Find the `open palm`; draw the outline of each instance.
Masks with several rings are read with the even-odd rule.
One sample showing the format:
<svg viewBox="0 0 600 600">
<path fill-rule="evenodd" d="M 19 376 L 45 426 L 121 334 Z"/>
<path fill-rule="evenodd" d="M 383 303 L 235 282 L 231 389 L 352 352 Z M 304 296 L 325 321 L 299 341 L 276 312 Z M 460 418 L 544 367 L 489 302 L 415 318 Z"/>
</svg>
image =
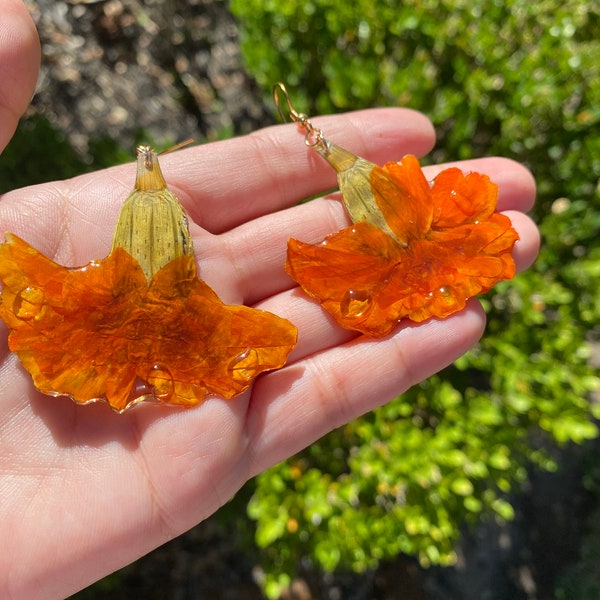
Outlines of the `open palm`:
<svg viewBox="0 0 600 600">
<path fill-rule="evenodd" d="M 298 206 L 300 200 L 335 186 L 335 173 L 303 144 L 302 137 L 292 125 L 268 128 L 246 137 L 180 151 L 160 159 L 165 178 L 188 212 L 201 275 L 227 304 L 248 304 L 290 319 L 299 329 L 299 341 L 284 369 L 259 377 L 250 391 L 232 400 L 211 399 L 191 410 L 144 403 L 119 416 L 102 404 L 78 406 L 66 398 L 42 396 L 7 345 L 7 328 L 0 327 L 0 476 L 1 518 L 0 595 L 4 598 L 61 598 L 126 564 L 198 523 L 222 505 L 252 476 L 301 449 L 330 430 L 382 404 L 456 359 L 478 340 L 486 321 L 477 301 L 471 301 L 467 309 L 443 321 L 431 320 L 419 325 L 402 323 L 390 337 L 375 342 L 339 328 L 316 303 L 301 294 L 283 268 L 288 237 L 315 243 L 349 222 L 335 194 Z M 61 182 L 36 186 L 4 194 L 0 204 L 0 230 L 13 232 L 61 264 L 75 267 L 108 254 L 117 214 L 135 179 L 135 166 L 131 164 Z M 424 154 L 435 142 L 432 127 L 424 116 L 406 109 L 380 109 L 314 119 L 329 139 L 376 163 L 399 159 L 406 153 Z M 11 51 L 0 48 L 0 74 L 12 74 L 13 88 L 0 98 L 0 131 L 8 138 L 32 91 L 40 48 L 20 1 L 6 0 L 7 14 L 0 27 L 12 31 Z M 461 169 L 485 172 L 500 186 L 499 209 L 508 212 L 521 238 L 513 253 L 520 270 L 534 260 L 540 240 L 534 224 L 521 212 L 530 209 L 536 192 L 531 176 L 522 166 L 505 159 L 492 158 L 460 163 Z M 444 166 L 425 171 L 430 179 Z"/>
</svg>

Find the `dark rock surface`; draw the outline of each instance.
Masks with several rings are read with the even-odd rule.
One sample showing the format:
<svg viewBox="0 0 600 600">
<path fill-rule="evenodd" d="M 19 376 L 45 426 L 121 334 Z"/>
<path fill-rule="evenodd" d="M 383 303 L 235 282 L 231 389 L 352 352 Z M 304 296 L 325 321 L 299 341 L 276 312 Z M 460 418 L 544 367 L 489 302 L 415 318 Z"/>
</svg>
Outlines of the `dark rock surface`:
<svg viewBox="0 0 600 600">
<path fill-rule="evenodd" d="M 157 148 L 193 137 L 198 141 L 248 132 L 274 121 L 273 110 L 264 106 L 261 93 L 245 73 L 240 56 L 236 25 L 224 2 L 215 0 L 67 0 L 29 0 L 27 4 L 36 22 L 42 43 L 43 63 L 33 107 L 63 131 L 71 143 L 82 153 L 87 152 L 89 139 L 102 137 L 118 140 L 123 147 L 134 147 L 136 133 L 143 131 Z"/>
</svg>

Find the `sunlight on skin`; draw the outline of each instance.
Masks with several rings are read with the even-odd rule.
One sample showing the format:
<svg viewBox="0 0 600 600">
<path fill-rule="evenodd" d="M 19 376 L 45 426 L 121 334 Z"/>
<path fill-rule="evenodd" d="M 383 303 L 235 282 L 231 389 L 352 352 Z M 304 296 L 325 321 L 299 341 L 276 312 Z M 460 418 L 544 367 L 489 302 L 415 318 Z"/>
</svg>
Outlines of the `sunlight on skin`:
<svg viewBox="0 0 600 600">
<path fill-rule="evenodd" d="M 299 200 L 335 186 L 335 175 L 317 156 L 313 161 L 293 125 L 268 128 L 246 137 L 190 148 L 166 156 L 160 162 L 169 185 L 187 209 L 201 277 L 228 303 L 246 303 L 290 319 L 299 328 L 299 340 L 286 368 L 260 377 L 251 390 L 231 400 L 211 399 L 190 411 L 144 403 L 119 416 L 104 405 L 77 406 L 66 398 L 39 395 L 15 356 L 7 351 L 5 327 L 0 358 L 0 496 L 0 537 L 6 545 L 0 559 L 0 598 L 64 598 L 197 524 L 226 502 L 250 477 L 311 443 L 333 428 L 376 407 L 455 360 L 480 338 L 485 318 L 477 301 L 447 320 L 431 320 L 418 325 L 403 323 L 388 337 L 372 342 L 336 326 L 315 302 L 301 294 L 283 270 L 288 237 L 312 241 L 349 224 L 335 196 L 296 206 Z M 9 192 L 0 201 L 0 229 L 13 232 L 61 264 L 76 266 L 107 255 L 118 211 L 132 184 L 132 163 L 69 180 Z M 433 147 L 434 131 L 425 116 L 403 109 L 379 109 L 314 119 L 330 138 L 376 163 L 399 159 L 408 152 L 421 155 Z M 16 0 L 4 0 L 0 31 L 0 73 L 13 73 L 14 89 L 0 97 L 0 132 L 11 132 L 32 93 L 40 52 L 23 5 Z M 531 264 L 540 245 L 536 226 L 523 214 L 534 202 L 535 186 L 527 169 L 505 159 L 483 159 L 459 165 L 488 174 L 500 187 L 500 207 L 508 212 L 520 237 L 513 254 L 519 271 Z"/>
</svg>

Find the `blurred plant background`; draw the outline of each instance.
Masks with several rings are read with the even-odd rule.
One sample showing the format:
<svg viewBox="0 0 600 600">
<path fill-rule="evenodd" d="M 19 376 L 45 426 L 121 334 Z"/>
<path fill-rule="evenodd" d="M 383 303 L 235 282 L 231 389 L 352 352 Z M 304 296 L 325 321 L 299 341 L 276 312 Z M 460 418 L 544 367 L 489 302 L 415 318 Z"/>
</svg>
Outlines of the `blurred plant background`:
<svg viewBox="0 0 600 600">
<path fill-rule="evenodd" d="M 178 100 L 206 140 L 239 133 L 269 122 L 271 86 L 285 80 L 296 107 L 312 115 L 386 105 L 412 106 L 428 115 L 437 127 L 438 145 L 426 161 L 437 162 L 494 154 L 512 157 L 532 169 L 538 184 L 538 199 L 533 215 L 542 230 L 543 246 L 538 262 L 527 272 L 497 287 L 483 301 L 489 318 L 486 334 L 478 345 L 457 363 L 376 411 L 328 435 L 298 455 L 255 478 L 214 520 L 249 545 L 255 564 L 254 573 L 267 597 L 329 597 L 324 574 L 316 585 L 315 572 L 350 577 L 355 598 L 376 598 L 377 581 L 391 564 L 423 583 L 414 594 L 399 589 L 385 598 L 484 598 L 528 598 L 586 599 L 600 597 L 600 473 L 596 465 L 600 320 L 600 6 L 597 1 L 550 0 L 528 3 L 511 0 L 355 0 L 232 0 L 228 3 L 172 0 L 168 13 L 155 2 L 111 2 L 92 3 L 103 17 L 119 4 L 130 11 L 130 28 L 117 27 L 111 42 L 151 34 L 151 23 L 164 25 L 170 37 L 155 59 L 170 77 Z M 109 136 L 93 138 L 81 148 L 45 116 L 40 102 L 0 161 L 1 185 L 11 187 L 104 166 L 128 156 Z M 227 14 L 227 43 L 241 46 L 244 74 L 234 78 L 231 63 L 226 63 L 229 84 L 250 92 L 253 119 L 221 121 L 208 128 L 205 114 L 233 113 L 223 82 L 207 67 L 205 80 L 197 72 L 211 60 L 201 54 L 215 42 L 215 26 L 202 36 L 187 20 Z M 79 596 L 114 597 L 126 577 L 116 575 Z M 300 576 L 313 585 L 307 595 L 295 588 Z M 90 11 L 92 7 L 73 1 L 65 10 Z M 30 152 L 50 148 L 54 157 L 32 157 Z M 527 533 L 541 514 L 547 521 L 531 535 Z M 548 550 L 554 529 L 558 551 Z M 102 62 L 119 72 L 118 60 Z M 193 59 L 184 53 L 189 42 L 194 49 Z"/>
</svg>

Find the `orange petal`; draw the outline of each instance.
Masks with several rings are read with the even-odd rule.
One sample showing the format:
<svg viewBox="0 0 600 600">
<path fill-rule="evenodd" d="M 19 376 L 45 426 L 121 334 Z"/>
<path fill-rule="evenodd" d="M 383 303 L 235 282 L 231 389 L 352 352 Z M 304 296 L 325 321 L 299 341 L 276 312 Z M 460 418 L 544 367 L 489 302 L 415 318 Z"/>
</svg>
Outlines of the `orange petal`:
<svg viewBox="0 0 600 600">
<path fill-rule="evenodd" d="M 291 277 L 298 281 L 306 293 L 319 300 L 323 307 L 345 328 L 355 329 L 376 337 L 386 335 L 395 326 L 397 319 L 394 315 L 386 316 L 386 311 L 377 304 L 376 299 L 383 285 L 392 274 L 396 261 L 400 259 L 400 246 L 390 237 L 371 225 L 364 223 L 358 223 L 330 236 L 321 244 L 313 245 L 289 239 L 286 269 Z"/>
<path fill-rule="evenodd" d="M 0 276 L 5 286 L 1 297 L 0 315 L 10 328 L 9 345 L 18 355 L 39 390 L 50 395 L 70 395 L 78 404 L 104 399 L 119 413 L 135 402 L 151 397 L 170 403 L 190 406 L 202 401 L 208 393 L 229 398 L 247 389 L 257 374 L 283 365 L 296 340 L 297 330 L 291 323 L 272 314 L 240 306 L 225 306 L 207 284 L 189 274 L 195 273 L 194 256 L 184 256 L 171 261 L 156 273 L 149 286 L 140 265 L 123 248 L 116 248 L 104 261 L 95 261 L 79 269 L 68 269 L 56 264 L 15 236 L 9 236 L 0 249 Z"/>
<path fill-rule="evenodd" d="M 248 388 L 255 377 L 265 371 L 281 367 L 295 344 L 297 329 L 288 321 L 268 312 L 241 306 L 225 306 L 211 288 L 204 282 L 196 278 L 191 280 L 189 289 L 185 295 L 173 301 L 165 291 L 173 288 L 173 276 L 179 268 L 176 261 L 193 261 L 193 257 L 181 257 L 162 268 L 152 280 L 146 302 L 162 308 L 153 315 L 154 337 L 158 339 L 155 362 L 170 357 L 167 363 L 175 384 L 190 383 L 196 386 L 196 393 L 201 395 L 202 389 L 229 399 Z M 170 401 L 177 403 L 175 396 Z"/>
<path fill-rule="evenodd" d="M 385 216 L 388 225 L 400 241 L 407 243 L 412 239 L 421 237 L 430 229 L 433 212 L 433 208 L 429 199 L 430 195 L 430 187 L 422 172 L 417 159 L 411 155 L 407 155 L 399 163 L 388 163 L 383 167 L 375 166 L 371 175 L 371 182 L 376 202 Z"/>
<path fill-rule="evenodd" d="M 510 253 L 518 237 L 506 216 L 494 213 L 498 189 L 487 176 L 474 173 L 466 175 L 454 168 L 441 172 L 430 187 L 426 181 L 416 158 L 408 155 L 399 163 L 388 163 L 383 167 L 373 166 L 371 173 L 373 200 L 384 215 L 393 237 L 371 225 L 361 222 L 328 237 L 321 245 L 311 246 L 291 239 L 288 245 L 287 271 L 309 295 L 319 300 L 324 308 L 344 327 L 375 337 L 389 334 L 399 319 L 406 317 L 418 322 L 433 317 L 443 318 L 463 308 L 470 297 L 489 290 L 497 281 L 514 277 L 515 265 Z"/>
<path fill-rule="evenodd" d="M 485 175 L 477 173 L 470 173 L 465 175 L 457 168 L 451 168 L 441 172 L 434 180 L 431 191 L 431 197 L 434 208 L 434 215 L 432 228 L 437 229 L 452 227 L 469 222 L 481 221 L 487 219 L 494 213 L 497 202 L 497 186 Z"/>
</svg>

